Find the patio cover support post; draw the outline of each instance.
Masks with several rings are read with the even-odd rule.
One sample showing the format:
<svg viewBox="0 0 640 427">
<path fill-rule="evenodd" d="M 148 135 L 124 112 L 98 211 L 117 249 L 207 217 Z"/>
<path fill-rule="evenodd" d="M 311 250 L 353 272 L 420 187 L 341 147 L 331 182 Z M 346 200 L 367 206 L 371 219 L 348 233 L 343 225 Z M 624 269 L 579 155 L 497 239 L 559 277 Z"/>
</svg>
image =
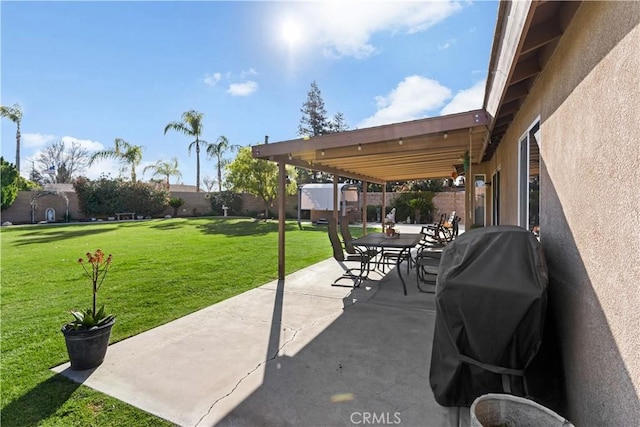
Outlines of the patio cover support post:
<svg viewBox="0 0 640 427">
<path fill-rule="evenodd" d="M 475 189 L 475 184 L 472 182 L 474 181 L 472 173 L 472 143 L 473 141 L 472 128 L 469 128 L 469 164 L 467 174 L 468 174 L 465 179 L 465 188 L 468 195 L 467 200 L 465 204 L 465 210 L 467 213 L 467 221 L 464 222 L 469 225 L 473 224 L 473 208 L 472 208 Z"/>
<path fill-rule="evenodd" d="M 335 221 L 339 221 L 338 210 L 338 177 L 337 175 L 333 175 L 333 217 L 337 220 Z"/>
<path fill-rule="evenodd" d="M 297 213 L 297 221 L 299 229 L 301 230 L 303 229 L 301 223 L 301 210 L 302 192 L 302 188 L 298 183 L 297 190 L 297 202 L 298 206 Z"/>
<path fill-rule="evenodd" d="M 380 220 L 382 225 L 382 232 L 385 232 L 385 222 L 386 212 L 385 214 L 386 208 L 386 182 L 383 182 L 382 187 L 382 205 L 381 210 L 382 208 L 381 216 Z"/>
<path fill-rule="evenodd" d="M 285 163 L 282 161 L 278 163 L 279 170 L 278 183 L 278 280 L 284 280 L 285 276 L 285 209 L 286 187 L 286 172 Z"/>
<path fill-rule="evenodd" d="M 363 186 L 362 195 L 363 198 L 362 203 L 362 216 L 363 234 L 366 235 L 367 233 L 367 181 L 362 181 L 362 188 Z"/>
</svg>

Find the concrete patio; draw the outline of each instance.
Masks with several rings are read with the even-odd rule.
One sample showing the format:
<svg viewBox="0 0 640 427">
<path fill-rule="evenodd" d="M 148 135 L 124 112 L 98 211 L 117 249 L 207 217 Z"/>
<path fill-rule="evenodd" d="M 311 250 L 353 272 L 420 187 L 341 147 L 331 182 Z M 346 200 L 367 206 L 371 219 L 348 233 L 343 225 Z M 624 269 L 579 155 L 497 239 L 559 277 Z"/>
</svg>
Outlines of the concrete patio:
<svg viewBox="0 0 640 427">
<path fill-rule="evenodd" d="M 396 270 L 387 271 L 386 276 L 376 273 L 359 289 L 329 286 L 344 268 L 332 258 L 290 275 L 283 281 L 275 281 L 159 327 L 110 346 L 104 364 L 92 371 L 71 371 L 67 364 L 54 368 L 56 372 L 182 426 L 262 426 L 285 425 L 308 426 L 343 426 L 363 424 L 399 424 L 409 426 L 448 426 L 469 425 L 468 408 L 445 408 L 435 403 L 428 379 L 435 315 L 434 296 L 417 292 L 415 272 L 407 278 L 408 295 L 404 297 Z"/>
</svg>

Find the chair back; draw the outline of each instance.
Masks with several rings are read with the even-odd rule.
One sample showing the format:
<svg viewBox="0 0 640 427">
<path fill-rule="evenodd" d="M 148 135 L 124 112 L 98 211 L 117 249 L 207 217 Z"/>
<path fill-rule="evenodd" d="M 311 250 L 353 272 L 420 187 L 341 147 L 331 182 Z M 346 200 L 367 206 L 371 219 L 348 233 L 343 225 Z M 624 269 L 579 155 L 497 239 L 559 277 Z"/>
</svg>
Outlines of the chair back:
<svg viewBox="0 0 640 427">
<path fill-rule="evenodd" d="M 340 232 L 342 236 L 345 251 L 349 254 L 356 254 L 357 252 L 352 244 L 353 238 L 350 232 L 348 218 L 344 216 L 340 218 Z"/>
<path fill-rule="evenodd" d="M 456 238 L 458 236 L 459 232 L 459 223 L 461 219 L 459 216 L 456 216 L 453 221 L 452 226 L 452 234 L 453 238 Z"/>
<path fill-rule="evenodd" d="M 328 234 L 333 250 L 333 256 L 336 260 L 341 262 L 345 260 L 344 252 L 342 246 L 339 236 L 338 237 L 337 223 L 336 219 L 331 215 L 328 220 Z"/>
</svg>

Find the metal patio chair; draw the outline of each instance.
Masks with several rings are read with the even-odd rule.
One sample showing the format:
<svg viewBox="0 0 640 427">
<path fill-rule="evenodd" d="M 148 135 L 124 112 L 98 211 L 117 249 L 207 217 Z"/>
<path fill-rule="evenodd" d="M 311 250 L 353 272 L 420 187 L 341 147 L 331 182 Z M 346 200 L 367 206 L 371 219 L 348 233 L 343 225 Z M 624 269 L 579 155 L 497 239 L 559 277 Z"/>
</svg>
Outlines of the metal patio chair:
<svg viewBox="0 0 640 427">
<path fill-rule="evenodd" d="M 350 232 L 348 218 L 344 216 L 340 218 L 340 235 L 341 233 L 345 252 L 351 255 L 358 255 L 361 253 L 365 253 L 369 258 L 370 265 L 374 261 L 376 257 L 380 252 L 380 250 L 375 248 L 369 248 L 360 246 L 356 247 L 353 243 L 353 238 Z"/>
<path fill-rule="evenodd" d="M 355 262 L 359 264 L 359 267 L 347 268 L 342 276 L 335 280 L 332 286 L 336 286 L 359 287 L 364 280 L 367 279 L 369 271 L 370 257 L 368 254 L 357 247 L 353 246 L 354 254 L 345 253 L 345 249 L 339 237 L 337 227 L 337 222 L 334 217 L 330 217 L 328 221 L 328 234 L 333 250 L 333 256 L 341 265 L 345 266 L 349 262 Z M 349 279 L 353 282 L 350 286 L 338 282 L 345 279 Z"/>
</svg>

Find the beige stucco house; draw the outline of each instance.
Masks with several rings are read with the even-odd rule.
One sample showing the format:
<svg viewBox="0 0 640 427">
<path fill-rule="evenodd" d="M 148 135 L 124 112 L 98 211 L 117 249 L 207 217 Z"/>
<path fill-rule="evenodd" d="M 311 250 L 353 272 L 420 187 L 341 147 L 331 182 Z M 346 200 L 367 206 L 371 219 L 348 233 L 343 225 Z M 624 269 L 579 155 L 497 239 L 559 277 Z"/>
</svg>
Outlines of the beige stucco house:
<svg viewBox="0 0 640 427">
<path fill-rule="evenodd" d="M 559 361 L 563 371 L 566 407 L 562 413 L 577 426 L 638 425 L 640 410 L 640 1 L 538 2 L 502 2 L 499 8 L 483 109 L 464 113 L 351 131 L 303 140 L 294 140 L 253 147 L 253 156 L 279 162 L 282 171 L 281 185 L 284 189 L 284 164 L 292 164 L 369 182 L 383 183 L 388 181 L 448 176 L 452 171 L 466 171 L 466 220 L 468 224 L 516 224 L 539 232 L 550 272 L 550 307 L 560 345 Z M 279 271 L 283 277 L 285 237 L 281 226 Z"/>
</svg>

